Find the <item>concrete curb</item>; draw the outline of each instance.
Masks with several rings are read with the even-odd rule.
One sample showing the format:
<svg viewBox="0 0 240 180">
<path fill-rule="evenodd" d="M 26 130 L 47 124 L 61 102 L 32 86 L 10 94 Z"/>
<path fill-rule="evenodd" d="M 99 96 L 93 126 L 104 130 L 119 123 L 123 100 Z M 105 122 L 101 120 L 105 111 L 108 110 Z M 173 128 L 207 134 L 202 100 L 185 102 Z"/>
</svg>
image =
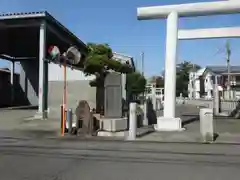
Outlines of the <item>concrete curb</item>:
<svg viewBox="0 0 240 180">
<path fill-rule="evenodd" d="M 68 141 L 75 141 L 94 142 L 108 142 L 113 143 L 118 142 L 127 143 L 146 144 L 179 144 L 200 145 L 240 145 L 240 143 L 232 141 L 223 141 L 206 143 L 204 142 L 197 142 L 171 141 L 156 141 L 136 140 L 127 140 L 123 138 L 119 138 L 103 137 L 86 137 L 72 136 L 66 135 L 63 137 L 62 137 L 56 133 L 56 136 L 54 137 L 43 137 L 39 138 L 33 137 L 5 136 L 1 136 L 0 139 L 8 138 L 11 139 L 33 140 L 35 139 L 48 140 Z"/>
</svg>

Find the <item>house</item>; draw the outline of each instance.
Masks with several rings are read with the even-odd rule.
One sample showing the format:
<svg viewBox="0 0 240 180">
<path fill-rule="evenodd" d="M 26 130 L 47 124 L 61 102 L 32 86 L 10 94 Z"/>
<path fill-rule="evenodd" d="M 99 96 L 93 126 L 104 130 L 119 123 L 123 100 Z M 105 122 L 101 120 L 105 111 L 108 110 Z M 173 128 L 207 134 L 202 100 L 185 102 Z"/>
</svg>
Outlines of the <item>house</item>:
<svg viewBox="0 0 240 180">
<path fill-rule="evenodd" d="M 225 66 L 207 66 L 207 67 L 200 69 L 196 71 L 191 71 L 189 74 L 188 93 L 188 97 L 192 99 L 198 99 L 202 98 L 211 99 L 213 96 L 213 91 L 215 83 L 216 82 L 221 97 L 223 98 L 227 95 L 225 95 L 228 79 L 227 67 Z M 231 74 L 230 75 L 230 82 L 232 93 L 232 97 L 238 97 L 240 94 L 240 66 L 231 66 L 230 69 Z"/>
<path fill-rule="evenodd" d="M 163 100 L 164 94 L 164 78 L 161 76 L 153 76 L 149 78 L 148 77 L 147 81 L 145 93 L 147 97 L 151 97 L 152 95 L 152 89 L 155 88 L 155 91 L 156 97 L 161 99 L 162 100 Z"/>
</svg>

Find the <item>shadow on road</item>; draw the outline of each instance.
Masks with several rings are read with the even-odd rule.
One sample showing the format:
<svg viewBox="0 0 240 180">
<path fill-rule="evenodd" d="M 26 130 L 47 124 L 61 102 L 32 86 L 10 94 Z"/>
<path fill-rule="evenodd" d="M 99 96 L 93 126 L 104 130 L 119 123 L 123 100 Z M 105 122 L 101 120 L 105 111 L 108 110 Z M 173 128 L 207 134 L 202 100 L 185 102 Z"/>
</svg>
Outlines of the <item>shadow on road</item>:
<svg viewBox="0 0 240 180">
<path fill-rule="evenodd" d="M 183 127 L 191 123 L 193 123 L 197 121 L 199 121 L 199 115 L 194 115 L 196 116 L 190 115 L 184 115 L 183 113 L 182 118 L 183 116 L 182 121 L 182 127 Z"/>
</svg>

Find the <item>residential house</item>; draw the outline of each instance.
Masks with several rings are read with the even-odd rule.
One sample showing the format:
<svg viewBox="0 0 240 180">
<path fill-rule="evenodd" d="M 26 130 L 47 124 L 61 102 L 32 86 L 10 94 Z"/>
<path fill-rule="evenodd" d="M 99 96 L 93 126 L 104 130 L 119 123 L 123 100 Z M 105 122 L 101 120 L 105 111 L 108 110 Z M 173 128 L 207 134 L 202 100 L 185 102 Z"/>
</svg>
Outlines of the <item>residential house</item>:
<svg viewBox="0 0 240 180">
<path fill-rule="evenodd" d="M 221 97 L 224 99 L 228 80 L 227 66 L 207 66 L 207 67 L 200 69 L 199 70 L 190 72 L 189 75 L 188 92 L 189 98 L 194 99 L 198 99 L 202 98 L 211 99 L 213 96 L 213 91 L 215 83 L 216 82 Z M 240 96 L 240 66 L 231 66 L 230 69 L 231 74 L 230 75 L 230 82 L 232 91 L 232 97 L 236 97 Z"/>
<path fill-rule="evenodd" d="M 164 97 L 164 78 L 161 76 L 153 76 L 147 79 L 146 89 L 146 93 L 145 91 L 147 97 L 151 97 L 152 95 L 152 88 L 155 88 L 155 92 L 157 98 L 158 96 L 162 101 Z"/>
</svg>

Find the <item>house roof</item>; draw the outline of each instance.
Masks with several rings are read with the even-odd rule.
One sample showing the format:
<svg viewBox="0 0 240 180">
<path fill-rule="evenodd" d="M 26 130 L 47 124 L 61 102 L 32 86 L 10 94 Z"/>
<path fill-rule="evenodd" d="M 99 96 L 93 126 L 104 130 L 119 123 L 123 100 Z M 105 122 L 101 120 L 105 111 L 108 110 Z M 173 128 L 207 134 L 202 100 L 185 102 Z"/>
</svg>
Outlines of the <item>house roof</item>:
<svg viewBox="0 0 240 180">
<path fill-rule="evenodd" d="M 207 66 L 207 68 L 211 70 L 213 72 L 217 74 L 227 73 L 228 69 L 227 71 L 227 66 Z M 230 66 L 230 72 L 233 73 L 240 73 L 240 66 Z"/>
<path fill-rule="evenodd" d="M 0 22 L 4 20 L 11 20 L 15 19 L 16 20 L 33 19 L 43 19 L 52 24 L 58 28 L 62 29 L 64 32 L 73 38 L 75 42 L 84 47 L 86 47 L 85 43 L 84 43 L 76 36 L 62 24 L 57 20 L 50 14 L 46 11 L 40 11 L 36 12 L 26 12 L 8 13 L 0 13 Z"/>
<path fill-rule="evenodd" d="M 206 70 L 208 68 L 202 68 L 198 70 L 197 70 L 196 74 L 199 76 L 202 76 Z"/>
<path fill-rule="evenodd" d="M 47 38 L 46 39 L 46 48 L 52 45 L 57 45 L 61 52 L 65 52 L 71 46 L 76 46 L 82 54 L 82 61 L 88 52 L 87 46 L 78 38 L 70 31 L 52 16 L 46 11 L 42 11 L 40 12 L 33 12 L 25 13 L 27 12 L 13 13 L 0 13 L 0 37 L 1 41 L 0 48 L 0 54 L 8 55 L 9 57 L 13 57 L 12 59 L 24 57 L 33 57 L 36 59 L 39 55 L 39 29 L 43 22 L 45 21 Z M 82 66 L 80 63 L 76 67 Z"/>
<path fill-rule="evenodd" d="M 128 61 L 133 68 L 135 69 L 135 64 L 133 58 L 133 57 L 123 54 L 114 52 L 113 54 L 113 58 L 120 61 L 122 63 L 124 63 Z"/>
<path fill-rule="evenodd" d="M 164 78 L 161 76 L 153 76 L 149 78 L 148 77 L 147 82 L 148 84 L 155 83 L 156 83 L 158 79 L 163 81 Z"/>
</svg>

